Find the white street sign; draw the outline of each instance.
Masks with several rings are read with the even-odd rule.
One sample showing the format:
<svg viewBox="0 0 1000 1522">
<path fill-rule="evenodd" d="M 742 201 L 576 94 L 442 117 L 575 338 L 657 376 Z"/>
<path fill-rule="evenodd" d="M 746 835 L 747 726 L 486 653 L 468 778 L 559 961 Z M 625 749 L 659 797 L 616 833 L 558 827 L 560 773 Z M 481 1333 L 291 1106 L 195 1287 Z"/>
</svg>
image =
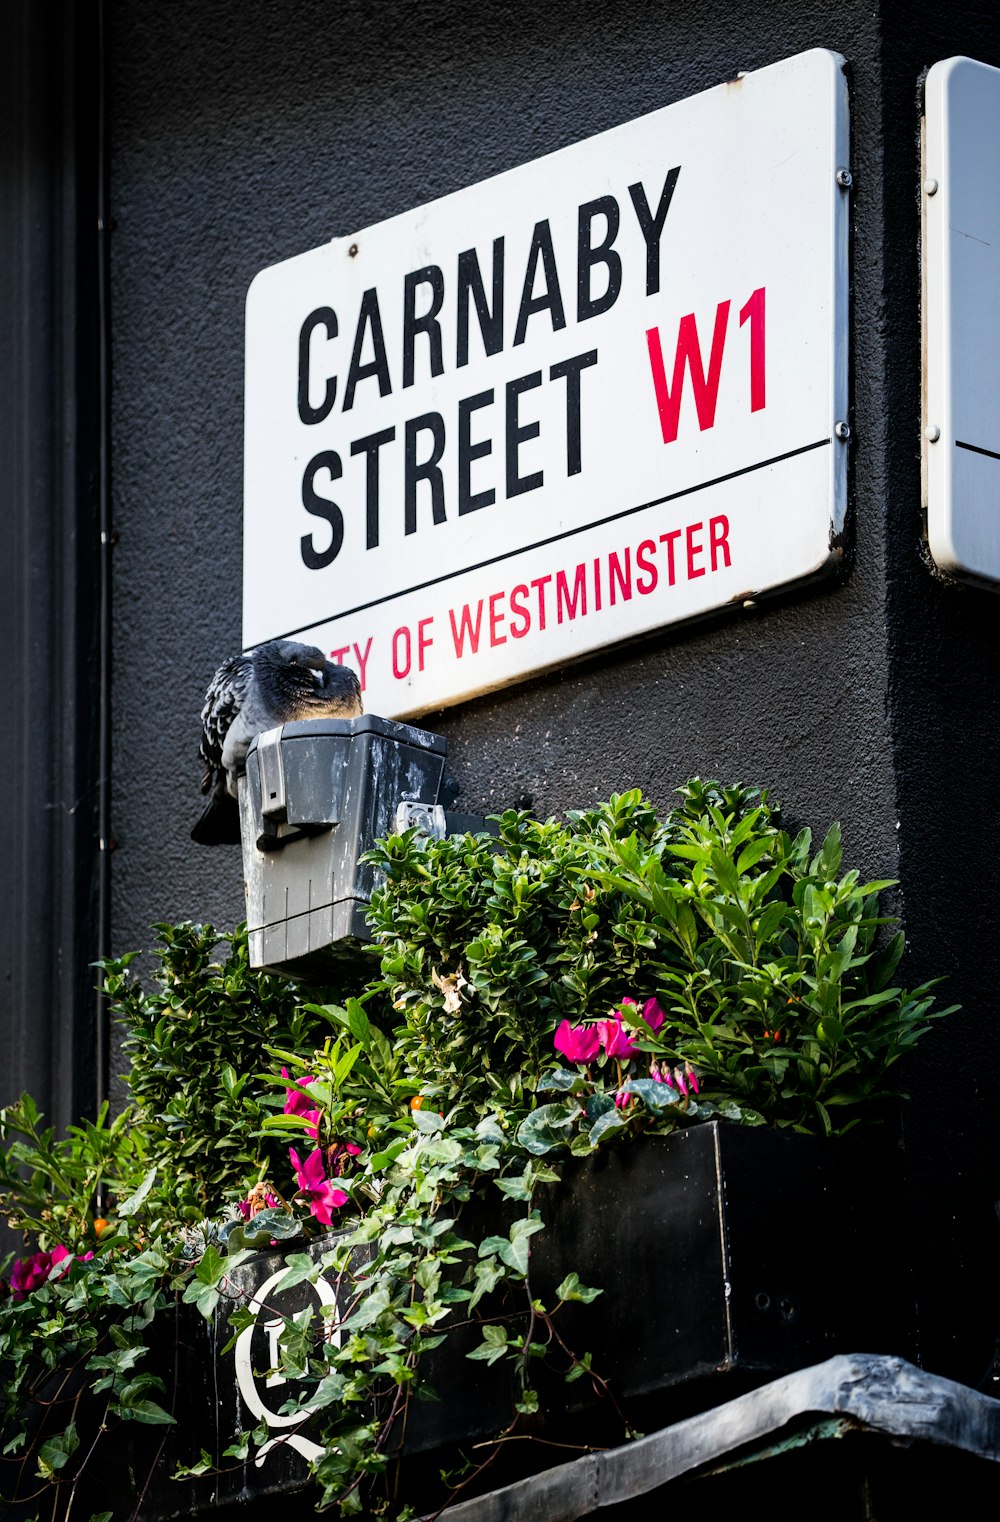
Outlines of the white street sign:
<svg viewBox="0 0 1000 1522">
<path fill-rule="evenodd" d="M 287 635 L 315 644 L 360 671 L 367 710 L 398 718 L 440 707 L 604 647 L 837 568 L 846 499 L 848 120 L 843 60 L 819 49 L 753 73 L 261 272 L 247 297 L 244 644 Z"/>
<path fill-rule="evenodd" d="M 1000 70 L 959 56 L 934 65 L 926 76 L 923 178 L 924 340 L 924 479 L 928 543 L 936 564 L 947 572 L 990 586 L 1000 581 Z"/>
</svg>

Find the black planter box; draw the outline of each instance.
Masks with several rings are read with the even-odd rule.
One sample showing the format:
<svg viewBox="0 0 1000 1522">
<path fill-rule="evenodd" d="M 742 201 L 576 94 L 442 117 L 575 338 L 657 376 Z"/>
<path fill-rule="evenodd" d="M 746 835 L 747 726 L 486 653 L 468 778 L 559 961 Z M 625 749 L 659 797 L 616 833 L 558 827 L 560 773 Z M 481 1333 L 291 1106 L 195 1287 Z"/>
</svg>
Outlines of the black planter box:
<svg viewBox="0 0 1000 1522">
<path fill-rule="evenodd" d="M 904 1356 L 910 1352 L 910 1306 L 896 1226 L 899 1154 L 885 1138 L 832 1142 L 712 1122 L 563 1165 L 564 1180 L 541 1191 L 538 1201 L 548 1229 L 532 1238 L 530 1294 L 551 1305 L 556 1286 L 570 1270 L 604 1292 L 591 1306 L 568 1305 L 558 1314 L 561 1333 L 575 1351 L 591 1350 L 595 1368 L 648 1431 L 665 1419 L 717 1404 L 755 1384 L 859 1347 Z M 176 1357 L 179 1370 L 178 1428 L 170 1430 L 140 1515 L 163 1520 L 296 1488 L 306 1483 L 311 1425 L 271 1425 L 272 1444 L 241 1465 L 220 1455 L 239 1433 L 276 1416 L 295 1385 L 268 1386 L 261 1373 L 275 1362 L 267 1321 L 315 1302 L 317 1291 L 307 1284 L 275 1296 L 284 1258 L 275 1252 L 237 1267 L 226 1287 L 228 1299 L 211 1327 L 192 1311 L 177 1320 L 177 1345 L 158 1349 L 157 1360 L 167 1375 Z M 433 1353 L 428 1373 L 440 1403 L 414 1402 L 407 1424 L 405 1454 L 440 1457 L 460 1443 L 501 1430 L 514 1414 L 509 1366 L 469 1362 L 463 1355 L 481 1340 L 471 1329 Z M 163 1433 L 126 1428 L 121 1436 L 123 1463 L 102 1467 L 101 1479 L 87 1485 L 90 1510 L 121 1510 L 127 1488 L 130 1515 Z M 540 1375 L 540 1430 L 550 1430 L 572 1410 L 596 1404 L 589 1382 Z M 229 1337 L 228 1313 L 256 1297 L 260 1312 L 240 1351 L 242 1388 L 233 1355 L 219 1356 Z M 476 1205 L 460 1223 L 467 1234 L 508 1229 L 512 1209 L 498 1197 L 495 1213 Z M 203 1447 L 227 1472 L 186 1484 L 169 1481 L 175 1461 L 194 1462 Z M 314 1255 L 330 1247 L 336 1235 L 313 1245 Z M 537 1466 L 551 1462 L 550 1450 L 540 1449 Z M 338 1290 L 332 1283 L 319 1293 L 329 1301 Z"/>
</svg>

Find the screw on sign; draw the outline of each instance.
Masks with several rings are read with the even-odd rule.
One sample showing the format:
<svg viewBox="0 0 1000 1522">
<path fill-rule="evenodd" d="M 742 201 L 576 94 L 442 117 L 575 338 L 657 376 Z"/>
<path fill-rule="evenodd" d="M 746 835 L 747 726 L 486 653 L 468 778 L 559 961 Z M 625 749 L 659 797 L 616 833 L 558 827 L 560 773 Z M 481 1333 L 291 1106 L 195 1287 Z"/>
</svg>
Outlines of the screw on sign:
<svg viewBox="0 0 1000 1522">
<path fill-rule="evenodd" d="M 272 1372 L 262 1378 L 255 1370 L 254 1345 L 255 1333 L 262 1330 L 267 1336 L 266 1367 L 273 1371 L 279 1359 L 279 1337 L 285 1321 L 279 1316 L 262 1321 L 261 1316 L 267 1306 L 268 1297 L 288 1272 L 283 1266 L 259 1286 L 249 1306 L 256 1320 L 241 1333 L 235 1345 L 236 1377 L 242 1398 L 254 1417 L 272 1429 L 299 1427 L 309 1418 L 310 1411 L 288 1414 L 272 1410 L 261 1393 L 262 1383 L 265 1391 L 288 1384 L 286 1378 L 278 1372 Z M 309 1460 L 316 1460 L 325 1450 L 297 1432 L 286 1432 L 265 1442 L 256 1454 L 255 1463 L 258 1469 L 275 1446 L 290 1446 Z M 337 1307 L 337 1297 L 331 1285 L 321 1276 L 313 1286 L 322 1307 Z M 342 1337 L 341 1329 L 331 1321 L 327 1339 L 340 1347 Z M 275 1404 L 282 1405 L 288 1396 L 282 1396 Z"/>
</svg>

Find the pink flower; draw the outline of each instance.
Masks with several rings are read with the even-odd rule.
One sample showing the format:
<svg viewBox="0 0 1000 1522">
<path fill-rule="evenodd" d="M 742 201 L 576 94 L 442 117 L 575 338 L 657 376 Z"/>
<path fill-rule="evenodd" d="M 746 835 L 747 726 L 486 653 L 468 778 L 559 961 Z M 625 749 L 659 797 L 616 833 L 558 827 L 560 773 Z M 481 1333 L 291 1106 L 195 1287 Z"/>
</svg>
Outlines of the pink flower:
<svg viewBox="0 0 1000 1522">
<path fill-rule="evenodd" d="M 266 1191 L 262 1199 L 249 1197 L 236 1203 L 238 1208 L 244 1220 L 249 1220 L 265 1209 L 279 1208 L 281 1202 L 272 1192 Z"/>
<path fill-rule="evenodd" d="M 311 1212 L 322 1225 L 332 1225 L 332 1212 L 348 1202 L 349 1196 L 346 1192 L 335 1187 L 325 1173 L 322 1151 L 318 1148 L 302 1163 L 294 1148 L 289 1153 L 299 1187 L 298 1193 L 308 1200 Z"/>
<path fill-rule="evenodd" d="M 627 1060 L 633 1056 L 638 1050 L 630 1035 L 618 1017 L 610 1017 L 597 1023 L 600 1042 L 610 1057 Z"/>
<path fill-rule="evenodd" d="M 642 1010 L 642 1018 L 652 1031 L 656 1032 L 664 1022 L 665 1016 L 663 1011 L 655 997 L 647 1000 Z"/>
<path fill-rule="evenodd" d="M 653 1032 L 657 1031 L 663 1023 L 665 1018 L 664 1012 L 655 997 L 651 997 L 644 1004 L 641 1011 L 641 1017 Z M 625 996 L 619 1003 L 636 1007 L 636 1001 L 629 996 Z"/>
<path fill-rule="evenodd" d="M 336 1142 L 327 1149 L 327 1166 L 331 1177 L 342 1177 L 349 1164 L 350 1158 L 360 1155 L 361 1148 L 353 1143 Z"/>
<path fill-rule="evenodd" d="M 600 1039 L 597 1027 L 593 1025 L 570 1026 L 568 1019 L 564 1019 L 556 1031 L 554 1037 L 554 1047 L 571 1061 L 579 1063 L 587 1063 L 596 1056 L 600 1046 Z"/>
<path fill-rule="evenodd" d="M 620 1090 L 616 1093 L 614 1102 L 617 1109 L 626 1109 L 631 1101 L 632 1096 L 623 1090 Z"/>
<path fill-rule="evenodd" d="M 321 1108 L 310 1105 L 308 1097 L 295 1088 L 287 1088 L 283 1114 L 300 1116 L 308 1121 L 308 1134 L 317 1139 L 319 1132 L 319 1123 L 322 1113 Z M 316 1075 L 306 1075 L 295 1081 L 304 1086 L 314 1082 Z M 282 1077 L 290 1081 L 291 1077 L 284 1065 L 281 1070 Z"/>
<path fill-rule="evenodd" d="M 66 1246 L 58 1245 L 49 1252 L 40 1251 L 15 1263 L 11 1273 L 10 1286 L 13 1298 L 16 1302 L 25 1299 L 27 1295 L 47 1282 L 52 1268 L 72 1257 Z M 79 1261 L 85 1261 L 93 1257 L 93 1253 L 89 1252 Z"/>
</svg>

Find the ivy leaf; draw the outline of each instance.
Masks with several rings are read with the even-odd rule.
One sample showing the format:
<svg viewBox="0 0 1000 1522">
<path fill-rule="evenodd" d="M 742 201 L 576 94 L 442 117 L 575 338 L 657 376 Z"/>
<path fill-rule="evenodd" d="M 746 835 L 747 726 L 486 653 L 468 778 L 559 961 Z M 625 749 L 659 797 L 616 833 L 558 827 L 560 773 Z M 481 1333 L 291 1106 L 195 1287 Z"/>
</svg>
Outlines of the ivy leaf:
<svg viewBox="0 0 1000 1522">
<path fill-rule="evenodd" d="M 507 1334 L 504 1327 L 486 1323 L 483 1328 L 483 1342 L 476 1348 L 467 1353 L 466 1357 L 471 1360 L 479 1360 L 491 1365 L 504 1355 L 507 1349 Z"/>
<path fill-rule="evenodd" d="M 37 1472 L 41 1478 L 52 1481 L 56 1479 L 58 1472 L 63 1469 L 80 1444 L 75 1424 L 71 1422 L 63 1432 L 45 1441 L 39 1449 Z"/>
<path fill-rule="evenodd" d="M 491 1257 L 487 1257 L 477 1263 L 475 1269 L 475 1285 L 468 1302 L 470 1311 L 487 1294 L 491 1292 L 506 1276 L 504 1268 Z"/>
<path fill-rule="evenodd" d="M 531 1216 L 517 1221 L 511 1227 L 509 1241 L 500 1240 L 499 1255 L 502 1261 L 521 1275 L 527 1274 L 530 1254 L 529 1243 L 530 1236 L 545 1228 L 539 1214 L 536 1210 Z"/>
<path fill-rule="evenodd" d="M 165 1425 L 176 1424 L 174 1417 L 153 1401 L 147 1398 L 143 1398 L 111 1407 L 122 1419 L 135 1421 L 149 1425 Z"/>
<path fill-rule="evenodd" d="M 561 1301 L 578 1301 L 584 1303 L 590 1303 L 602 1293 L 603 1289 L 590 1287 L 580 1284 L 579 1275 L 574 1271 L 567 1275 L 556 1289 L 557 1298 Z"/>
<path fill-rule="evenodd" d="M 203 1475 L 213 1468 L 213 1461 L 207 1450 L 201 1448 L 199 1461 L 190 1466 L 178 1464 L 171 1478 L 178 1481 L 187 1478 L 196 1478 Z M 110 1518 L 112 1513 L 103 1514 Z M 92 1517 L 91 1522 L 95 1522 Z"/>
</svg>

